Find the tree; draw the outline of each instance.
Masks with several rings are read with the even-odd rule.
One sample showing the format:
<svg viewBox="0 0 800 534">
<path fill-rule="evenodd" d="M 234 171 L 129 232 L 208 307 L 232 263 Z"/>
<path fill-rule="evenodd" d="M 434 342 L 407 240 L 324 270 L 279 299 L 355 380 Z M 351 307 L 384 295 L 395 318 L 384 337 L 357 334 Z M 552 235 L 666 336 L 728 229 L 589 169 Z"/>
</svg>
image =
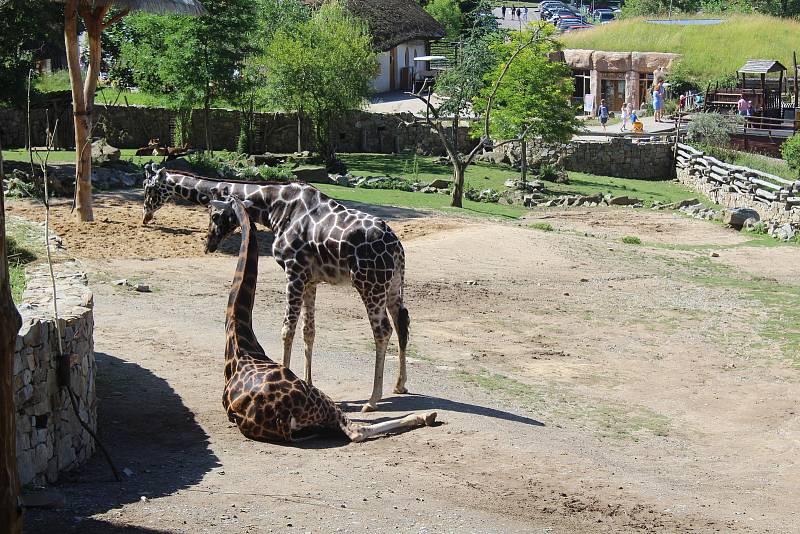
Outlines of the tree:
<svg viewBox="0 0 800 534">
<path fill-rule="evenodd" d="M 255 6 L 251 0 L 204 0 L 205 14 L 195 18 L 141 14 L 131 18 L 127 25 L 131 32 L 129 39 L 121 45 L 122 60 L 132 69 L 134 82 L 143 90 L 168 96 L 178 110 L 204 109 L 204 148 L 210 151 L 213 145 L 209 123 L 210 110 L 215 99 L 232 102 L 242 93 L 244 82 L 242 75 L 246 57 L 254 52 L 254 44 L 250 38 L 257 27 Z"/>
<path fill-rule="evenodd" d="M 268 46 L 262 62 L 268 67 L 266 92 L 277 107 L 309 116 L 313 124 L 317 151 L 326 163 L 333 163 L 336 157 L 329 136 L 332 121 L 345 112 L 362 107 L 365 98 L 371 90 L 371 82 L 377 70 L 378 65 L 366 22 L 349 13 L 339 1 L 328 1 L 307 20 L 290 29 L 279 29 Z"/>
<path fill-rule="evenodd" d="M 781 147 L 781 154 L 784 160 L 786 161 L 790 168 L 794 169 L 800 177 L 800 134 L 795 134 L 784 142 L 784 143 Z"/>
<path fill-rule="evenodd" d="M 64 35 L 70 79 L 75 132 L 76 168 L 75 206 L 80 221 L 93 221 L 91 181 L 91 133 L 95 92 L 101 65 L 102 54 L 101 35 L 103 31 L 123 18 L 133 9 L 145 7 L 162 11 L 173 11 L 190 14 L 202 14 L 203 8 L 198 0 L 164 0 L 148 2 L 137 0 L 110 0 L 99 5 L 92 0 L 49 0 L 53 2 L 64 3 Z M 80 16 L 88 36 L 89 52 L 88 67 L 84 78 L 79 59 L 78 30 L 78 20 Z"/>
<path fill-rule="evenodd" d="M 234 100 L 242 113 L 240 136 L 238 147 L 240 152 L 252 152 L 255 110 L 269 106 L 269 96 L 263 89 L 267 84 L 269 67 L 265 60 L 264 52 L 272 41 L 279 29 L 292 33 L 302 22 L 307 22 L 310 17 L 309 7 L 297 0 L 257 0 L 255 9 L 257 16 L 256 25 L 249 37 L 253 53 L 245 58 L 241 74 L 242 83 L 240 92 Z"/>
<path fill-rule="evenodd" d="M 4 176 L 2 145 L 0 136 L 0 525 L 4 525 L 4 532 L 11 534 L 20 534 L 22 530 L 22 517 L 19 501 L 20 488 L 16 457 L 16 413 L 13 395 L 12 379 L 14 351 L 16 336 L 22 324 L 21 318 L 12 300 L 6 243 L 4 195 L 2 184 Z"/>
<path fill-rule="evenodd" d="M 529 30 L 511 33 L 509 39 L 494 45 L 493 50 L 498 57 L 498 66 L 486 77 L 489 82 L 502 78 L 502 83 L 495 87 L 487 85 L 475 101 L 476 107 L 490 110 L 490 120 L 483 127 L 487 127 L 492 138 L 508 142 L 519 142 L 522 150 L 521 178 L 525 182 L 527 167 L 527 140 L 538 138 L 545 142 L 567 142 L 578 129 L 580 124 L 570 100 L 574 89 L 574 82 L 569 68 L 562 62 L 550 61 L 549 54 L 559 49 L 556 42 L 551 39 L 554 29 L 549 26 L 540 29 L 538 38 Z"/>
<path fill-rule="evenodd" d="M 457 0 L 431 0 L 425 7 L 426 11 L 445 28 L 447 39 L 456 39 L 460 33 L 464 22 L 464 18 Z"/>
<path fill-rule="evenodd" d="M 61 20 L 63 16 L 59 7 L 44 0 L 13 0 L 4 3 L 0 0 L 0 105 L 24 106 L 26 99 L 26 85 L 29 71 L 35 68 L 36 53 L 49 43 L 56 42 L 61 38 Z"/>
</svg>

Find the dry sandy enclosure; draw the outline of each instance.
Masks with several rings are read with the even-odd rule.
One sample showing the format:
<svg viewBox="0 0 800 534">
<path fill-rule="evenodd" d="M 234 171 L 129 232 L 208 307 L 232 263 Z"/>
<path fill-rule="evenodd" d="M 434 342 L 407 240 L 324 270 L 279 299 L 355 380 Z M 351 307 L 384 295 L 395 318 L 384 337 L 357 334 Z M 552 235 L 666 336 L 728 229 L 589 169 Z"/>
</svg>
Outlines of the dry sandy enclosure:
<svg viewBox="0 0 800 534">
<path fill-rule="evenodd" d="M 437 409 L 441 424 L 355 445 L 332 435 L 291 446 L 247 441 L 228 421 L 221 405 L 224 309 L 239 243 L 233 237 L 221 254 L 202 255 L 206 213 L 195 207 L 169 205 L 159 212 L 152 227 L 141 227 L 141 195 L 99 197 L 95 223 L 78 233 L 62 205 L 55 208 L 54 225 L 70 253 L 84 261 L 95 295 L 100 435 L 120 469 L 130 469 L 122 484 L 114 481 L 100 454 L 57 485 L 68 501 L 62 510 L 33 510 L 26 513 L 26 533 L 189 532 L 236 533 L 285 532 L 561 532 L 800 532 L 800 426 L 797 307 L 800 248 L 753 246 L 735 232 L 670 213 L 626 209 L 533 211 L 526 220 L 508 222 L 437 215 L 403 209 L 364 207 L 387 219 L 401 236 L 407 253 L 407 301 L 413 321 L 408 395 L 390 394 L 396 371 L 396 348 L 387 356 L 386 397 L 377 413 L 362 416 L 357 410 L 370 391 L 374 359 L 371 336 L 362 305 L 351 287 L 322 287 L 318 293 L 314 384 L 345 405 L 355 419 L 382 419 L 420 410 Z M 269 255 L 269 234 L 259 233 L 263 243 L 255 317 L 259 338 L 269 353 L 277 356 L 283 307 L 283 274 Z M 41 208 L 13 200 L 9 215 L 41 220 Z M 141 294 L 110 284 L 120 278 L 151 285 L 153 293 Z M 292 368 L 302 372 L 302 345 L 298 335 Z M 645 245 L 624 245 L 623 235 L 639 236 Z M 551 233 L 530 227 L 543 220 L 555 227 Z"/>
</svg>

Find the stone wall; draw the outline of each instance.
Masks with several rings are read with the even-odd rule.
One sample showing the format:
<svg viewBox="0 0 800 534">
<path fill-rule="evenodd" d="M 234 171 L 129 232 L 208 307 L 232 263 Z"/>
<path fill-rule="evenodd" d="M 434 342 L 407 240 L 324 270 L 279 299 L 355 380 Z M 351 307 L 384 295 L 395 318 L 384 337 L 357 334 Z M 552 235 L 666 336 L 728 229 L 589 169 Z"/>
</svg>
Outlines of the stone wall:
<svg viewBox="0 0 800 534">
<path fill-rule="evenodd" d="M 391 153 L 407 150 L 418 150 L 424 154 L 445 155 L 437 134 L 429 127 L 423 125 L 405 126 L 403 122 L 410 122 L 414 117 L 410 114 L 383 114 L 354 111 L 335 123 L 331 132 L 331 140 L 336 150 L 343 152 Z M 106 137 L 111 145 L 120 148 L 136 148 L 147 146 L 150 139 L 157 138 L 166 144 L 172 139 L 176 114 L 174 110 L 133 106 L 97 106 L 93 137 Z M 255 118 L 254 152 L 293 152 L 297 150 L 297 118 L 295 114 L 273 113 L 256 113 Z M 210 115 L 210 137 L 213 150 L 236 150 L 240 131 L 241 113 L 235 110 L 213 109 Z M 26 128 L 24 111 L 0 109 L 0 133 L 4 147 L 25 147 Z M 74 145 L 74 135 L 71 124 L 71 109 L 60 112 L 57 142 L 58 147 L 70 147 Z M 33 110 L 32 115 L 33 146 L 44 146 L 47 123 L 45 110 Z M 190 138 L 193 146 L 202 149 L 205 145 L 202 111 L 195 111 L 192 115 Z M 301 145 L 304 150 L 314 148 L 313 131 L 309 122 L 304 120 L 301 130 Z M 459 134 L 463 149 L 471 148 L 476 141 L 469 139 L 469 127 L 461 127 Z M 52 125 L 56 116 L 56 110 L 51 109 L 49 116 Z"/>
<path fill-rule="evenodd" d="M 563 163 L 567 170 L 605 176 L 650 180 L 665 180 L 674 178 L 674 169 L 673 146 L 671 142 L 618 137 L 613 137 L 608 141 L 588 141 L 580 140 L 571 142 L 569 153 Z"/>
<path fill-rule="evenodd" d="M 59 472 L 76 468 L 93 454 L 95 445 L 88 432 L 81 427 L 72 408 L 67 390 L 58 386 L 58 340 L 55 322 L 52 317 L 51 283 L 46 265 L 26 272 L 28 283 L 20 309 L 23 319 L 23 326 L 17 336 L 12 377 L 17 415 L 17 456 L 19 473 L 22 484 L 53 482 L 57 480 Z M 87 285 L 87 278 L 75 262 L 57 265 L 58 308 L 63 334 L 64 353 L 68 359 L 70 384 L 77 398 L 80 416 L 94 432 L 97 422 L 96 410 L 95 375 L 96 370 L 93 343 L 93 297 Z"/>
<path fill-rule="evenodd" d="M 757 200 L 750 192 L 741 192 L 729 187 L 724 187 L 715 181 L 709 180 L 707 176 L 693 172 L 688 168 L 677 168 L 677 179 L 689 188 L 703 194 L 716 203 L 729 208 L 749 208 L 755 210 L 763 221 L 773 226 L 782 226 L 788 224 L 795 228 L 800 228 L 800 206 L 791 206 L 785 201 L 771 201 Z"/>
<path fill-rule="evenodd" d="M 566 170 L 605 176 L 651 180 L 666 180 L 674 178 L 675 172 L 672 143 L 665 141 L 653 141 L 642 139 L 622 137 L 613 137 L 608 140 L 576 140 L 564 145 L 560 144 L 530 143 L 527 150 L 529 168 L 537 168 L 543 164 L 554 164 L 563 165 Z M 519 166 L 520 150 L 517 145 L 510 144 L 505 146 L 503 158 L 512 165 Z"/>
</svg>

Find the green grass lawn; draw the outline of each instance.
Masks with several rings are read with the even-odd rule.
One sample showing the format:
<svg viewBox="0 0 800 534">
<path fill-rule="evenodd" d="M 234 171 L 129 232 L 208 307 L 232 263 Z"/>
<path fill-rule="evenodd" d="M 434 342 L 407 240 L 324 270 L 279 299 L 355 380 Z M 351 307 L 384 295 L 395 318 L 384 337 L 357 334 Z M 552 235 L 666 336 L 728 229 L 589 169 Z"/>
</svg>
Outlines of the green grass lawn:
<svg viewBox="0 0 800 534">
<path fill-rule="evenodd" d="M 10 264 L 9 269 L 12 298 L 15 304 L 19 304 L 21 302 L 23 293 L 26 286 L 26 281 L 24 267 L 19 264 Z"/>
<path fill-rule="evenodd" d="M 576 48 L 611 51 L 673 52 L 683 55 L 682 69 L 690 79 L 701 84 L 734 76 L 739 68 L 749 59 L 776 59 L 791 70 L 792 64 L 792 51 L 800 49 L 800 21 L 791 19 L 749 14 L 732 16 L 720 25 L 659 25 L 647 23 L 643 17 L 615 22 L 579 32 L 571 32 L 560 37 L 567 48 Z M 705 13 L 703 18 L 715 18 Z"/>
<path fill-rule="evenodd" d="M 35 241 L 35 228 L 32 224 L 20 223 L 13 221 L 7 221 L 6 234 L 7 251 L 12 297 L 15 303 L 19 304 L 26 286 L 25 265 L 37 260 L 36 246 L 32 245 Z"/>
<path fill-rule="evenodd" d="M 129 161 L 141 165 L 153 161 L 160 162 L 163 158 L 159 156 L 135 156 L 136 149 L 121 149 L 121 159 Z M 50 152 L 48 159 L 48 163 L 74 163 L 76 155 L 75 150 L 55 150 Z M 30 158 L 26 149 L 5 149 L 3 154 L 6 161 L 28 162 Z M 34 152 L 33 158 L 34 164 L 37 168 L 40 162 L 40 156 L 43 160 L 47 155 L 43 152 Z"/>
<path fill-rule="evenodd" d="M 698 196 L 677 182 L 624 179 L 570 172 L 570 184 L 560 184 L 545 182 L 547 189 L 554 194 L 591 194 L 599 192 L 610 194 L 614 196 L 625 195 L 636 197 L 648 202 L 661 202 L 668 203 Z M 435 158 L 421 157 L 410 154 L 395 155 L 375 154 L 342 154 L 341 158 L 345 161 L 351 173 L 356 176 L 385 176 L 402 177 L 416 181 L 427 182 L 439 178 L 452 180 L 451 166 L 438 164 Z M 491 188 L 500 191 L 505 190 L 505 180 L 519 178 L 519 172 L 509 167 L 478 163 L 468 167 L 465 178 L 466 185 L 481 189 Z M 430 195 L 381 190 L 352 189 L 330 186 L 350 193 L 349 200 L 361 200 L 351 195 L 365 195 L 375 199 L 388 192 L 398 195 L 393 200 L 408 198 L 409 203 L 419 197 L 427 198 L 418 207 L 429 207 L 434 208 L 449 205 L 446 195 Z M 496 208 L 508 208 L 517 214 L 528 211 L 520 208 L 490 204 Z M 376 202 L 387 205 L 392 202 Z"/>
</svg>

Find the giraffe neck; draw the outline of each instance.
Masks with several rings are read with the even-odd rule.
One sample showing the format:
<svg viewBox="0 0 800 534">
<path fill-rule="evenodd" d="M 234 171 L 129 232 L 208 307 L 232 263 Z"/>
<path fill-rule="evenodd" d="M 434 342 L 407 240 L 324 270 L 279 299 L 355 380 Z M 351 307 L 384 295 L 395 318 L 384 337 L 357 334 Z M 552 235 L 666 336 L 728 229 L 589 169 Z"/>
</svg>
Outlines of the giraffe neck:
<svg viewBox="0 0 800 534">
<path fill-rule="evenodd" d="M 241 356 L 242 349 L 246 352 L 256 351 L 260 350 L 252 326 L 252 312 L 254 304 L 258 266 L 258 245 L 254 225 L 244 213 L 240 218 L 242 225 L 242 243 L 240 249 L 238 262 L 229 298 L 226 316 L 226 328 L 229 345 L 233 344 L 227 358 Z"/>
</svg>

